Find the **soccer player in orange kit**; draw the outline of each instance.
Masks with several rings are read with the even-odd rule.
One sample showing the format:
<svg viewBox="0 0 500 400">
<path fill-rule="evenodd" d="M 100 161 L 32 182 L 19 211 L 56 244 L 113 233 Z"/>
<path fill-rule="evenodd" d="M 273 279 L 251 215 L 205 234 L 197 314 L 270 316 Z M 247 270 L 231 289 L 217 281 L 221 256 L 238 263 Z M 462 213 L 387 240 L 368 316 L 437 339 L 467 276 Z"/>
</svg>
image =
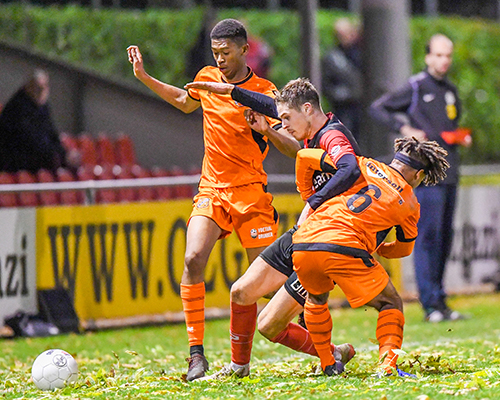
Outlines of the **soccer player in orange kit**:
<svg viewBox="0 0 500 400">
<path fill-rule="evenodd" d="M 390 166 L 369 158 L 357 157 L 361 175 L 351 188 L 322 204 L 306 219 L 293 236 L 293 258 L 294 268 L 302 285 L 309 292 L 305 305 L 305 321 L 321 361 L 321 367 L 326 375 L 333 375 L 344 369 L 332 353 L 330 344 L 332 328 L 332 321 L 327 302 L 329 293 L 337 285 L 342 289 L 352 307 L 371 306 L 379 311 L 376 333 L 381 363 L 380 374 L 392 374 L 395 369 L 400 376 L 409 375 L 396 367 L 397 355 L 393 350 L 402 348 L 404 320 L 402 301 L 382 265 L 371 256 L 375 252 L 386 258 L 398 258 L 411 254 L 417 234 L 417 224 L 420 214 L 420 207 L 413 190 L 423 181 L 425 185 L 434 185 L 444 178 L 449 165 L 446 159 L 447 152 L 434 141 L 419 141 L 415 138 L 400 138 L 395 141 L 395 156 Z M 392 227 L 396 227 L 396 242 L 384 243 L 384 239 Z"/>
<path fill-rule="evenodd" d="M 188 222 L 185 265 L 181 282 L 181 295 L 186 321 L 190 352 L 187 381 L 203 377 L 208 369 L 203 347 L 205 320 L 205 296 L 204 273 L 209 256 L 217 240 L 228 236 L 234 228 L 246 252 L 250 263 L 270 244 L 276 239 L 278 215 L 271 203 L 272 197 L 266 190 L 267 178 L 262 163 L 268 151 L 268 139 L 284 154 L 294 157 L 301 145 L 283 129 L 269 131 L 267 136 L 251 130 L 246 121 L 244 113 L 246 108 L 228 96 L 192 89 L 185 90 L 159 81 L 145 72 L 141 53 L 136 45 L 127 49 L 129 59 L 133 66 L 135 76 L 163 99 L 185 113 L 192 112 L 201 106 L 203 110 L 203 124 L 205 152 L 198 194 L 194 198 L 193 210 Z M 273 96 L 276 88 L 272 83 L 255 75 L 245 62 L 248 49 L 246 28 L 238 21 L 231 18 L 218 22 L 211 32 L 211 46 L 217 67 L 208 66 L 200 69 L 194 81 L 228 82 L 242 88 Z M 276 127 L 280 121 L 270 121 Z"/>
<path fill-rule="evenodd" d="M 318 92 L 308 79 L 298 78 L 287 83 L 274 98 L 246 90 L 227 83 L 201 82 L 190 83 L 185 86 L 222 94 L 231 94 L 232 99 L 252 108 L 248 121 L 253 130 L 264 133 L 272 129 L 264 117 L 254 111 L 259 110 L 268 116 L 281 119 L 283 128 L 287 129 L 297 140 L 303 141 L 308 150 L 300 150 L 296 160 L 297 179 L 306 179 L 310 190 L 302 196 L 306 203 L 297 225 L 323 202 L 342 192 L 355 183 L 360 173 L 356 157 L 360 152 L 359 147 L 350 131 L 332 114 L 323 112 Z M 257 300 L 267 294 L 277 292 L 259 315 L 259 332 L 272 341 L 311 355 L 318 356 L 308 331 L 301 326 L 290 321 L 303 310 L 306 294 L 293 270 L 291 250 L 294 227 L 284 234 L 259 255 L 241 278 L 231 286 L 231 316 L 230 327 L 231 349 L 231 363 L 212 375 L 202 379 L 222 379 L 233 374 L 242 377 L 249 375 L 252 344 L 257 318 Z M 356 354 L 352 345 L 347 343 L 336 346 L 332 344 L 332 350 L 339 361 L 345 364 Z"/>
</svg>

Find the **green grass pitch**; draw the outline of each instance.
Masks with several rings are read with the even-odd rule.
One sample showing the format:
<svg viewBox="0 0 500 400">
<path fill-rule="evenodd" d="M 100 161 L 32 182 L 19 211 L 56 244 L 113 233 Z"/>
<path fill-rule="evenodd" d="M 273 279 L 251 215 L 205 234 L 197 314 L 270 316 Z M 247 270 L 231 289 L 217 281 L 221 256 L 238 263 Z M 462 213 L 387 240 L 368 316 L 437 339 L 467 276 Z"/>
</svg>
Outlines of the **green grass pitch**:
<svg viewBox="0 0 500 400">
<path fill-rule="evenodd" d="M 468 320 L 435 324 L 423 323 L 421 311 L 417 303 L 405 304 L 406 325 L 403 350 L 407 353 L 399 358 L 403 366 L 418 375 L 417 379 L 388 378 L 378 379 L 374 374 L 378 356 L 375 340 L 376 311 L 369 309 L 332 309 L 334 322 L 333 339 L 336 343 L 351 342 L 357 350 L 357 356 L 346 366 L 346 374 L 330 378 L 316 372 L 319 360 L 292 351 L 268 341 L 256 332 L 252 361 L 251 375 L 247 378 L 212 382 L 184 382 L 183 377 L 186 368 L 187 338 L 184 324 L 155 327 L 133 328 L 46 338 L 2 340 L 0 359 L 0 397 L 6 399 L 285 399 L 410 399 L 414 400 L 457 399 L 500 399 L 500 294 L 484 294 L 473 296 L 451 298 L 451 306 L 471 316 Z M 74 355 L 79 365 L 80 373 L 77 384 L 54 392 L 44 392 L 36 389 L 30 378 L 31 365 L 38 354 L 49 348 L 62 348 Z M 230 360 L 228 320 L 208 321 L 206 328 L 205 347 L 212 371 Z"/>
</svg>

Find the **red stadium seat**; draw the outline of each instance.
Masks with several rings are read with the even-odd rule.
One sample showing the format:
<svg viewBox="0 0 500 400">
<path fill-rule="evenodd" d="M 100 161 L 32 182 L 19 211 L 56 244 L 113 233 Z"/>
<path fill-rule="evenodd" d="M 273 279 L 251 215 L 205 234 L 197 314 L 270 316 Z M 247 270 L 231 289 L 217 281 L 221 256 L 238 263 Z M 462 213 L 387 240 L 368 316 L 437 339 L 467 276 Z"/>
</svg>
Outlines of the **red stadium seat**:
<svg viewBox="0 0 500 400">
<path fill-rule="evenodd" d="M 17 197 L 15 193 L 0 193 L 0 207 L 14 207 L 18 206 L 18 201 Z M 16 182 L 14 174 L 9 173 L 5 172 L 0 172 L 0 184 L 15 184 Z"/>
<path fill-rule="evenodd" d="M 175 189 L 175 198 L 189 198 L 193 197 L 194 192 L 193 188 L 189 185 L 179 185 L 174 187 Z M 190 174 L 188 173 L 178 166 L 172 166 L 169 172 L 171 176 L 185 176 Z"/>
<path fill-rule="evenodd" d="M 95 142 L 93 138 L 88 134 L 82 134 L 79 138 L 79 146 L 81 153 L 81 161 L 82 165 L 90 165 L 92 166 L 97 165 L 98 161 L 97 152 L 97 147 Z"/>
<path fill-rule="evenodd" d="M 71 205 L 82 204 L 84 197 L 82 191 L 72 190 L 69 190 L 60 192 L 60 203 L 63 205 Z M 59 168 L 57 171 L 57 180 L 60 182 L 72 182 L 76 180 L 72 172 L 67 169 L 63 168 Z"/>
<path fill-rule="evenodd" d="M 137 200 L 138 196 L 137 189 L 133 188 L 122 188 L 117 190 L 118 198 L 120 202 L 132 202 Z M 133 179 L 134 177 L 130 168 L 126 166 L 122 166 L 116 165 L 113 169 L 118 170 L 114 172 L 116 179 Z"/>
<path fill-rule="evenodd" d="M 116 189 L 100 189 L 96 191 L 96 203 L 113 203 L 118 201 L 118 194 Z M 115 176 L 114 175 L 111 166 L 104 166 L 96 165 L 94 168 L 94 176 L 99 180 L 113 180 Z"/>
<path fill-rule="evenodd" d="M 98 155 L 97 160 L 99 165 L 115 165 L 116 163 L 115 155 L 114 146 L 110 138 L 106 134 L 101 132 L 98 136 L 97 143 L 97 149 Z"/>
<path fill-rule="evenodd" d="M 172 186 L 159 186 L 155 188 L 156 195 L 155 197 L 159 200 L 167 200 L 175 198 L 176 193 L 175 192 L 175 188 Z M 170 173 L 166 170 L 160 167 L 154 167 L 151 171 L 151 175 L 154 177 L 165 177 L 170 176 Z"/>
<path fill-rule="evenodd" d="M 66 151 L 79 150 L 79 145 L 78 140 L 76 137 L 65 132 L 62 132 L 59 136 L 61 143 L 65 149 Z"/>
<path fill-rule="evenodd" d="M 40 205 L 51 205 L 56 205 L 60 204 L 60 193 L 55 191 L 43 191 L 45 192 L 39 192 Z M 37 178 L 38 182 L 43 183 L 55 182 L 54 177 L 50 171 L 42 169 L 37 172 Z"/>
<path fill-rule="evenodd" d="M 138 197 L 138 201 L 153 201 L 156 197 L 156 193 L 155 188 L 151 187 L 141 187 L 137 189 Z M 138 165 L 133 165 L 131 169 L 132 175 L 136 178 L 150 178 L 151 174 L 148 170 Z"/>
<path fill-rule="evenodd" d="M 18 194 L 19 202 L 19 206 L 34 207 L 40 204 L 38 193 L 34 192 L 22 192 Z M 22 170 L 23 171 L 18 171 L 16 175 L 16 179 L 18 183 L 36 183 L 37 181 L 35 177 L 31 172 Z"/>
<path fill-rule="evenodd" d="M 116 162 L 120 165 L 136 165 L 136 159 L 134 147 L 133 143 L 129 136 L 122 133 L 121 132 L 115 142 L 115 156 Z"/>
</svg>

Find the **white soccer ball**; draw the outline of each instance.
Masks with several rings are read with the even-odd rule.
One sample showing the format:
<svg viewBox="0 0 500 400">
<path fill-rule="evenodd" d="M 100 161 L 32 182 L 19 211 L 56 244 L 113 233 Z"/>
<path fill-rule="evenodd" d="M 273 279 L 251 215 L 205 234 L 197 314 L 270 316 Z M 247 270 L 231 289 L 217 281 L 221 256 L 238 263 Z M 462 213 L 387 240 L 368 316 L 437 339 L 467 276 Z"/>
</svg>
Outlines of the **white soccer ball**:
<svg viewBox="0 0 500 400">
<path fill-rule="evenodd" d="M 78 374 L 78 367 L 76 361 L 70 354 L 63 350 L 57 349 L 50 349 L 40 354 L 35 360 L 32 366 L 32 377 L 33 381 L 38 388 L 44 390 L 52 390 L 56 388 L 62 388 L 69 383 L 76 381 Z"/>
</svg>

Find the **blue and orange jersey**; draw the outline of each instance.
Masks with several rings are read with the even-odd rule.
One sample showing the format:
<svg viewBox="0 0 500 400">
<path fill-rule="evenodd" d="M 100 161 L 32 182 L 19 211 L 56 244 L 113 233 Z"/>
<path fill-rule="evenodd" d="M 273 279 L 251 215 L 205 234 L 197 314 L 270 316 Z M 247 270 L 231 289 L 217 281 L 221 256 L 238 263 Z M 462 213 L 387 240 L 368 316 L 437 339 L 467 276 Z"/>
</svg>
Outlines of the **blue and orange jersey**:
<svg viewBox="0 0 500 400">
<path fill-rule="evenodd" d="M 383 163 L 369 158 L 357 157 L 361 175 L 351 188 L 327 201 L 317 208 L 300 227 L 293 237 L 294 249 L 311 250 L 328 249 L 331 244 L 342 247 L 349 254 L 349 249 L 363 250 L 371 254 L 379 247 L 390 230 L 395 226 L 398 242 L 409 242 L 415 240 L 418 234 L 417 225 L 420 214 L 420 207 L 412 188 L 398 171 Z"/>
<path fill-rule="evenodd" d="M 219 95 L 203 90 L 189 89 L 188 93 L 191 98 L 200 102 L 203 110 L 203 123 L 205 152 L 203 161 L 200 187 L 216 187 L 220 188 L 238 186 L 253 183 L 260 183 L 267 184 L 267 176 L 263 167 L 263 163 L 268 151 L 267 137 L 251 130 L 244 117 L 244 111 L 246 107 L 232 99 L 230 95 Z M 240 87 L 275 97 L 276 87 L 269 80 L 258 77 L 250 69 L 247 77 L 240 82 L 232 83 Z M 200 70 L 194 81 L 226 82 L 223 73 L 217 68 L 210 65 Z M 269 120 L 272 126 L 278 124 L 278 120 Z"/>
</svg>

